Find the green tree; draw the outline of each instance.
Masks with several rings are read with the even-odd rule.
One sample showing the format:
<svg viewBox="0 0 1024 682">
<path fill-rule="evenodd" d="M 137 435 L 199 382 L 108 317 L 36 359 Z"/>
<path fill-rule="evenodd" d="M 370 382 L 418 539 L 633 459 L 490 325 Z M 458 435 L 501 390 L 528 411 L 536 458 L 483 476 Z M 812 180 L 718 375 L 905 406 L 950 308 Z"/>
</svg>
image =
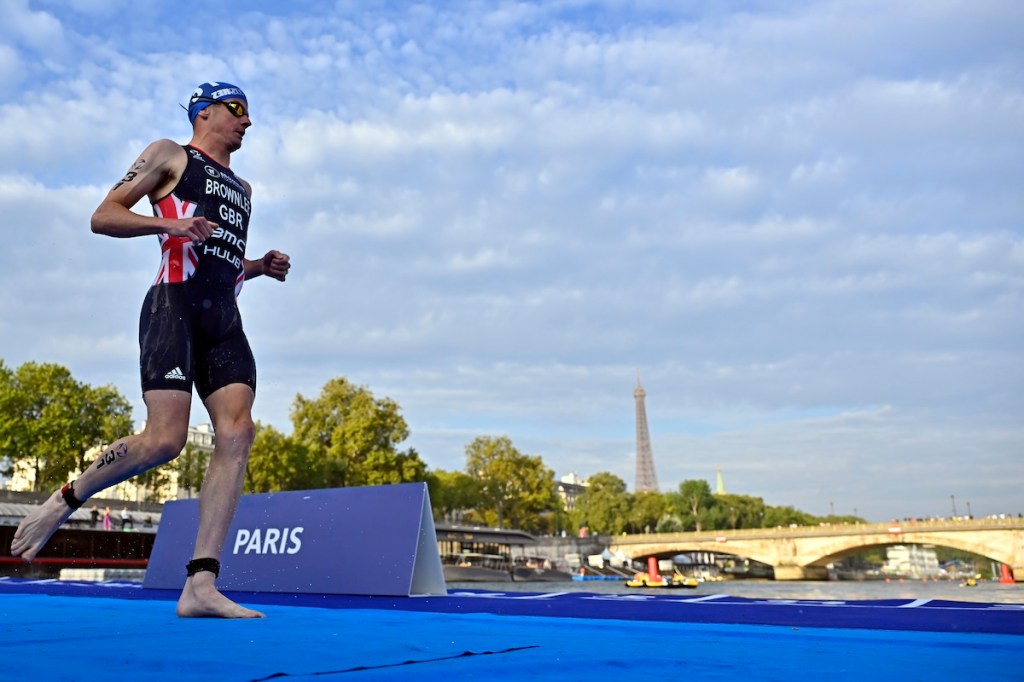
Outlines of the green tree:
<svg viewBox="0 0 1024 682">
<path fill-rule="evenodd" d="M 278 492 L 288 490 L 297 490 L 323 487 L 316 476 L 318 472 L 312 461 L 308 447 L 274 428 L 256 422 L 256 433 L 247 468 L 245 480 L 245 491 L 251 493 Z"/>
<path fill-rule="evenodd" d="M 790 526 L 791 525 L 806 526 L 817 525 L 818 521 L 814 516 L 798 510 L 791 506 L 768 506 L 766 510 L 764 522 L 764 527 L 769 528 Z"/>
<path fill-rule="evenodd" d="M 714 505 L 710 511 L 714 529 L 724 529 L 759 528 L 762 524 L 766 509 L 763 498 L 736 494 L 719 494 L 714 496 Z"/>
<path fill-rule="evenodd" d="M 687 480 L 681 482 L 677 491 L 669 494 L 669 498 L 678 515 L 682 518 L 686 530 L 702 531 L 710 517 L 710 511 L 715 501 L 707 481 L 701 480 Z"/>
<path fill-rule="evenodd" d="M 3 473 L 10 475 L 16 469 L 28 473 L 33 481 L 33 490 L 38 491 L 62 484 L 89 465 L 88 454 L 92 449 L 130 432 L 132 425 L 130 404 L 111 386 L 93 387 L 75 380 L 68 369 L 58 364 L 29 362 L 12 371 L 0 360 L 0 460 L 6 462 Z"/>
<path fill-rule="evenodd" d="M 428 473 L 427 481 L 433 513 L 435 520 L 451 523 L 459 523 L 466 510 L 473 509 L 480 497 L 479 485 L 476 480 L 464 472 L 460 471 L 451 472 L 437 469 Z"/>
<path fill-rule="evenodd" d="M 201 489 L 208 467 L 211 453 L 197 447 L 192 443 L 186 443 L 184 450 L 173 462 L 171 466 L 178 472 L 177 488 L 185 490 L 188 498 L 196 497 Z M 158 471 L 160 466 L 149 471 L 154 472 Z"/>
<path fill-rule="evenodd" d="M 396 484 L 406 482 L 425 482 L 427 477 L 427 469 L 426 465 L 413 447 L 401 452 L 390 452 L 377 450 L 369 453 L 364 464 L 360 485 L 377 485 Z"/>
<path fill-rule="evenodd" d="M 662 493 L 645 491 L 636 493 L 630 498 L 628 521 L 629 531 L 633 533 L 644 533 L 656 530 L 658 523 L 669 509 L 669 504 L 666 498 Z"/>
<path fill-rule="evenodd" d="M 310 400 L 298 394 L 292 407 L 293 439 L 308 450 L 309 461 L 316 467 L 310 487 L 337 487 L 420 481 L 426 480 L 426 467 L 414 449 L 399 451 L 398 447 L 410 434 L 396 402 L 389 399 L 376 399 L 367 388 L 355 386 L 343 378 L 335 378 L 326 383 L 317 398 Z"/>
<path fill-rule="evenodd" d="M 154 499 L 154 493 L 169 485 L 171 478 L 167 467 L 159 466 L 148 470 L 137 475 L 133 480 L 137 487 L 142 489 L 143 493 L 141 501 L 147 502 Z M 190 446 L 186 444 L 186 449 Z"/>
<path fill-rule="evenodd" d="M 852 515 L 827 515 L 818 518 L 818 521 L 822 523 L 837 525 L 850 525 L 867 523 L 867 521 L 861 517 Z"/>
<path fill-rule="evenodd" d="M 586 490 L 576 499 L 576 512 L 579 519 L 594 533 L 611 534 L 620 534 L 625 530 L 629 515 L 630 507 L 626 484 L 621 478 L 609 472 L 600 472 L 588 478 Z"/>
<path fill-rule="evenodd" d="M 476 483 L 479 489 L 480 503 L 477 509 L 486 524 L 502 528 L 506 525 L 534 532 L 544 530 L 547 523 L 543 514 L 552 512 L 557 504 L 553 472 L 544 465 L 540 457 L 525 455 L 518 451 L 507 436 L 495 437 L 478 437 L 466 447 L 467 464 L 466 472 Z"/>
<path fill-rule="evenodd" d="M 684 528 L 684 523 L 681 517 L 673 510 L 661 516 L 658 521 L 656 528 L 656 532 L 661 533 L 672 533 L 683 532 Z"/>
</svg>

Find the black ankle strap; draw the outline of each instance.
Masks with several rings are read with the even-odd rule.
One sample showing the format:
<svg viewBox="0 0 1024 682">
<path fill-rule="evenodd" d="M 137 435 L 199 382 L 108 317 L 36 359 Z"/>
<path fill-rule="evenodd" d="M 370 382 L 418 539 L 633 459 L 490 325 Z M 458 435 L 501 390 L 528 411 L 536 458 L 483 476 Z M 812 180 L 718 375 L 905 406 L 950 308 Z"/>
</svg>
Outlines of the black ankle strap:
<svg viewBox="0 0 1024 682">
<path fill-rule="evenodd" d="M 73 510 L 79 509 L 84 503 L 84 501 L 79 499 L 75 496 L 73 485 L 75 481 L 73 481 L 66 484 L 61 488 L 60 493 L 67 505 Z"/>
<path fill-rule="evenodd" d="M 220 568 L 220 561 L 214 558 L 200 558 L 192 560 L 186 564 L 187 576 L 192 577 L 195 573 L 204 571 L 213 573 L 215 577 L 219 576 Z"/>
</svg>

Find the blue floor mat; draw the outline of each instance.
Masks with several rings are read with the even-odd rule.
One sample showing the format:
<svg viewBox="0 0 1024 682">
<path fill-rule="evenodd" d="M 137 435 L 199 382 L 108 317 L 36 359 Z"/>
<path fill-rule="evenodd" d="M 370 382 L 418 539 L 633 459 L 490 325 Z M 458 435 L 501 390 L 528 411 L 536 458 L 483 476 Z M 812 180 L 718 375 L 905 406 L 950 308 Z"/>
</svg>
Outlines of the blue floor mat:
<svg viewBox="0 0 1024 682">
<path fill-rule="evenodd" d="M 0 680 L 208 680 L 229 681 L 366 679 L 489 679 L 588 680 L 616 677 L 684 675 L 702 680 L 775 680 L 810 679 L 849 680 L 1022 679 L 1024 608 L 951 602 L 932 605 L 909 602 L 789 603 L 774 604 L 728 598 L 684 602 L 685 597 L 611 599 L 606 595 L 535 595 L 470 592 L 430 598 L 356 598 L 257 594 L 231 595 L 267 613 L 267 619 L 232 621 L 176 618 L 172 592 L 144 590 L 133 584 L 84 584 L 0 579 Z M 982 623 L 987 617 L 1016 634 L 949 629 L 952 621 Z M 920 613 L 912 628 L 892 628 L 886 618 L 905 613 Z M 789 623 L 734 623 L 727 620 L 782 620 Z M 694 619 L 700 608 L 721 622 Z M 919 628 L 928 617 L 941 623 L 939 628 Z"/>
</svg>

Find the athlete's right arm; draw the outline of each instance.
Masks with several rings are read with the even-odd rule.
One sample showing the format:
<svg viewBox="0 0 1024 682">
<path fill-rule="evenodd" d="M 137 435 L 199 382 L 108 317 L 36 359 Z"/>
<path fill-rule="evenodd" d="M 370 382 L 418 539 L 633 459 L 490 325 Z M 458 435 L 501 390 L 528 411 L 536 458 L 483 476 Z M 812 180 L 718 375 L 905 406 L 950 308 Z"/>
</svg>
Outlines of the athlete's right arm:
<svg viewBox="0 0 1024 682">
<path fill-rule="evenodd" d="M 174 188 L 185 169 L 187 158 L 183 148 L 175 142 L 166 139 L 154 142 L 147 147 L 126 174 L 109 192 L 94 213 L 91 220 L 91 228 L 94 233 L 123 238 L 167 233 L 172 236 L 185 236 L 198 243 L 209 237 L 216 225 L 201 217 L 178 219 L 141 215 L 130 209 L 145 197 L 162 197 Z"/>
</svg>

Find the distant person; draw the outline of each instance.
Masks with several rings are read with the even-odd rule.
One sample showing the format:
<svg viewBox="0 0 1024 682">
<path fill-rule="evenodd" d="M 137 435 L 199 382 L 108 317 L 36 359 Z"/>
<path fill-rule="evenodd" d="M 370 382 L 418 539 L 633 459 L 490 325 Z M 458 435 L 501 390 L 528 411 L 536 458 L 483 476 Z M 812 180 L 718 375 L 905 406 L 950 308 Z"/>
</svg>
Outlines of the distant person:
<svg viewBox="0 0 1024 682">
<path fill-rule="evenodd" d="M 104 530 L 108 531 L 112 530 L 112 523 L 111 512 L 109 507 L 105 507 L 103 514 L 102 521 Z"/>
<path fill-rule="evenodd" d="M 121 528 L 123 532 L 130 525 L 134 531 L 134 522 L 132 517 L 126 507 L 122 508 L 120 515 L 121 517 Z"/>
<path fill-rule="evenodd" d="M 94 528 L 98 525 L 100 516 L 100 514 L 96 506 L 94 504 L 90 510 L 91 527 Z"/>
<path fill-rule="evenodd" d="M 24 519 L 13 537 L 12 554 L 31 562 L 63 522 L 92 495 L 176 458 L 185 447 L 194 385 L 208 412 L 217 436 L 200 499 L 200 517 L 192 560 L 184 567 L 187 578 L 176 608 L 180 617 L 261 618 L 263 614 L 236 604 L 218 591 L 215 582 L 220 570 L 219 557 L 241 494 L 243 479 L 255 432 L 252 411 L 256 387 L 256 366 L 242 323 L 236 299 L 244 281 L 262 275 L 284 281 L 291 267 L 288 256 L 273 249 L 255 261 L 246 258 L 252 187 L 230 169 L 231 154 L 239 150 L 251 123 L 246 95 L 240 88 L 224 82 L 209 82 L 195 88 L 186 110 L 194 131 L 187 146 L 165 139 L 151 143 L 101 202 L 91 218 L 92 232 L 119 238 L 158 236 L 162 258 L 157 276 L 143 303 L 139 324 L 141 385 L 147 411 L 144 431 L 117 440 L 76 480 L 67 484 Z M 147 196 L 155 215 L 145 217 L 130 210 Z"/>
</svg>

